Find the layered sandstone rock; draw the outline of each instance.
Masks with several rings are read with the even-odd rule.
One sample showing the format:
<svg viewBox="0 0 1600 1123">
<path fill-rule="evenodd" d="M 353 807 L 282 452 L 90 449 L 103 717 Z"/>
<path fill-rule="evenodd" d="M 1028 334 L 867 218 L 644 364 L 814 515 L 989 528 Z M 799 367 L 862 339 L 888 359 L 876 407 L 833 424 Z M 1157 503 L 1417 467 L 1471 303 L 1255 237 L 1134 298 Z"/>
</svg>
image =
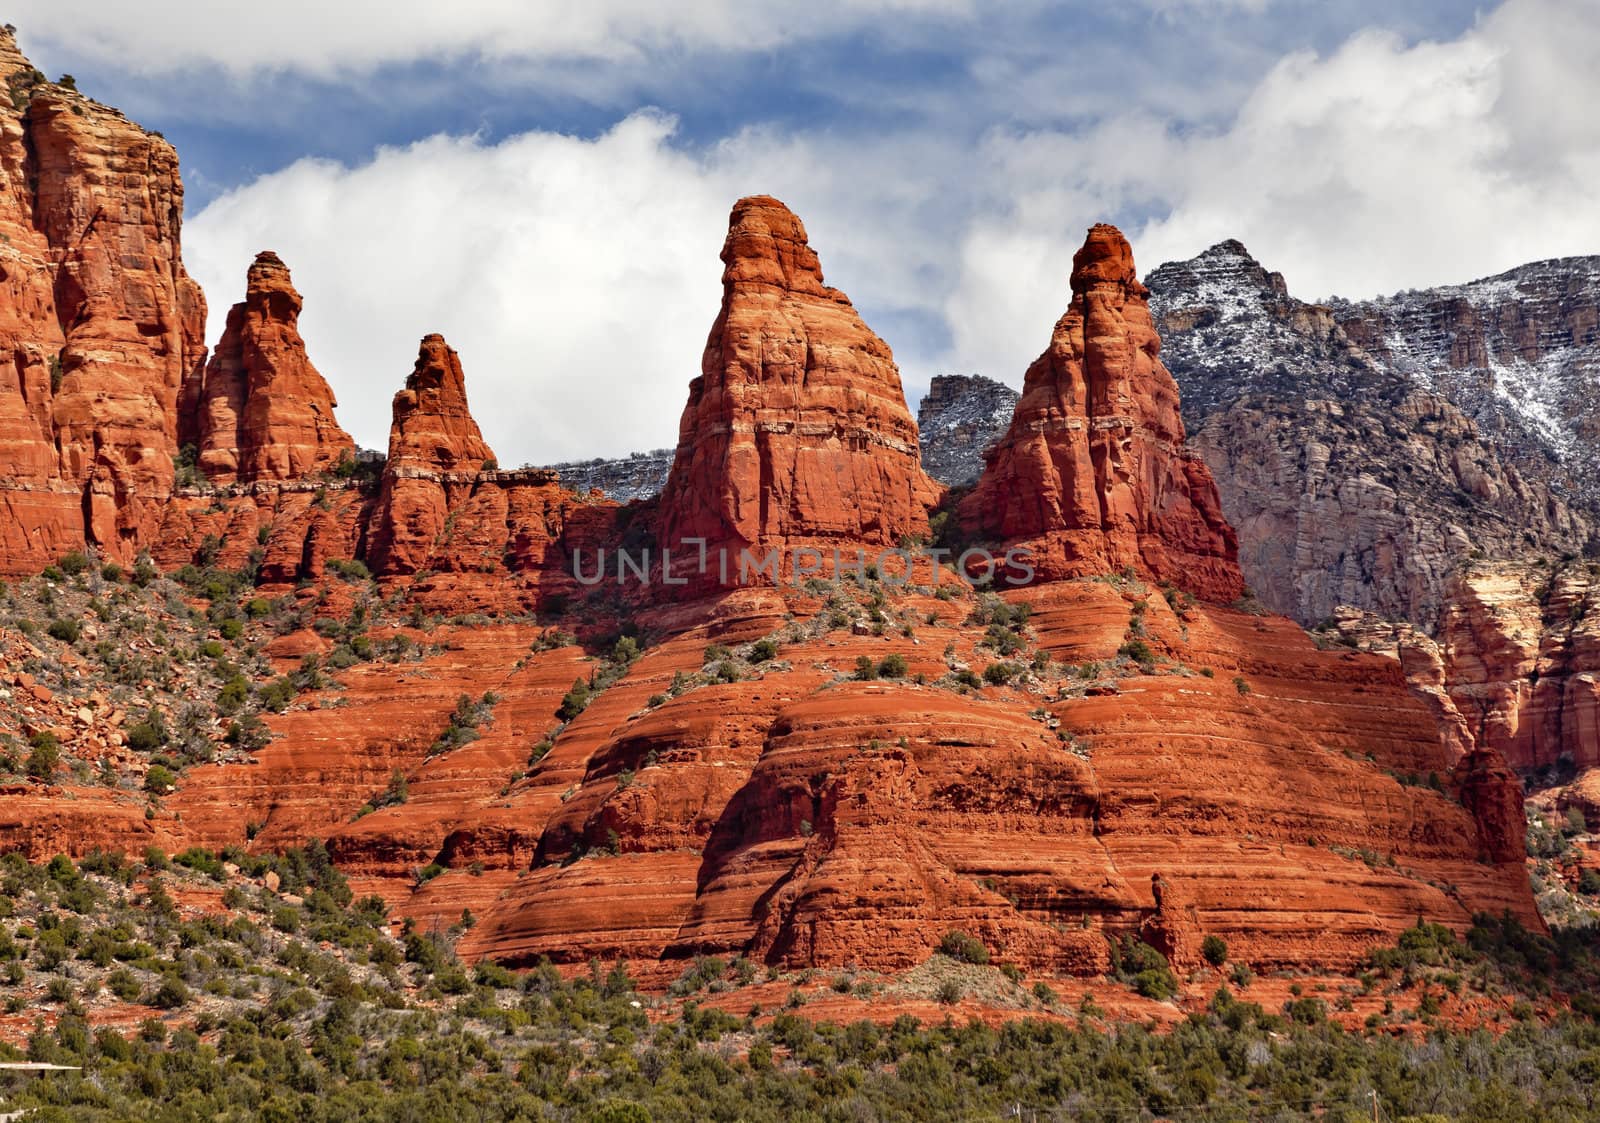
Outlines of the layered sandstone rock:
<svg viewBox="0 0 1600 1123">
<path fill-rule="evenodd" d="M 326 381 L 310 362 L 297 327 L 302 301 L 282 260 L 269 251 L 259 254 L 248 270 L 246 299 L 230 308 L 225 329 L 201 380 L 185 389 L 189 411 L 183 420 L 185 442 L 196 445 L 200 470 L 214 485 L 293 480 L 324 472 L 355 453 L 355 444 L 333 418 L 336 401 Z"/>
<path fill-rule="evenodd" d="M 468 408 L 463 371 L 458 355 L 438 333 L 423 337 L 414 369 L 394 399 L 388 456 L 374 525 L 369 535 L 368 554 L 375 571 L 387 574 L 409 574 L 421 569 L 443 531 L 450 510 L 470 495 L 475 481 L 484 468 L 492 468 L 494 458 Z"/>
<path fill-rule="evenodd" d="M 976 489 L 960 506 L 961 521 L 978 535 L 1030 548 L 1034 570 L 1044 577 L 1081 576 L 1130 568 L 1214 600 L 1232 600 L 1242 591 L 1235 534 L 1222 515 L 1216 487 L 1203 461 L 1186 451 L 1176 383 L 1158 359 L 1160 344 L 1126 239 L 1112 226 L 1096 225 L 1074 258 L 1069 308 L 1056 325 L 1050 346 L 1029 368 L 1010 429 L 989 454 Z"/>
<path fill-rule="evenodd" d="M 1600 766 L 1600 574 L 1594 564 L 1575 561 L 1532 565 L 1480 564 L 1464 572 L 1452 585 L 1451 597 L 1441 621 L 1439 638 L 1447 662 L 1449 695 L 1480 746 L 1500 751 L 1513 768 L 1525 773 L 1561 768 L 1582 770 Z"/>
<path fill-rule="evenodd" d="M 119 114 L 64 87 L 48 84 L 17 50 L 12 33 L 0 33 L 0 73 L 10 97 L 0 98 L 0 250 L 0 368 L 0 431 L 6 439 L 7 463 L 0 491 L 7 523 L 0 535 L 0 566 L 11 572 L 28 570 L 85 541 L 120 559 L 154 536 L 172 483 L 178 394 L 181 382 L 203 361 L 204 300 L 182 266 L 179 236 L 183 191 L 172 146 Z"/>
<path fill-rule="evenodd" d="M 681 544 L 703 538 L 712 556 L 804 544 L 857 544 L 888 546 L 927 530 L 927 511 L 940 490 L 920 469 L 917 428 L 906 402 L 890 348 L 864 324 L 843 293 L 824 284 L 821 267 L 800 220 L 776 199 L 757 195 L 735 203 L 723 251 L 723 300 L 681 420 L 677 453 L 661 499 L 659 544 L 676 553 L 694 552 Z"/>
<path fill-rule="evenodd" d="M 804 628 L 816 605 L 790 589 L 774 607 L 749 605 L 724 641 L 733 646 L 766 630 L 784 640 L 778 661 L 733 684 L 707 683 L 670 698 L 673 675 L 698 671 L 708 630 L 686 632 L 653 650 L 564 730 L 500 808 L 463 820 L 442 858 L 460 869 L 440 881 L 470 889 L 469 863 L 525 873 L 478 915 L 461 951 L 520 963 L 624 956 L 645 972 L 700 954 L 742 954 L 789 966 L 856 964 L 897 971 L 924 960 L 947 930 L 970 932 L 1007 960 L 1074 975 L 1105 971 L 1107 936 L 1143 932 L 1192 968 L 1202 935 L 1222 934 L 1238 958 L 1261 967 L 1345 966 L 1423 914 L 1463 927 L 1475 911 L 1509 909 L 1536 925 L 1521 863 L 1516 779 L 1487 756 L 1455 770 L 1428 708 L 1411 696 L 1397 663 L 1377 656 L 1319 651 L 1289 622 L 1199 605 L 1173 610 L 1161 596 L 1086 580 L 1042 584 L 1011 595 L 1033 605 L 1037 643 L 1062 662 L 1086 660 L 1104 669 L 1098 682 L 985 689 L 976 697 L 947 686 L 843 682 L 856 657 L 898 651 L 930 681 L 945 663 L 980 667 L 993 660 L 960 605 L 909 641 Z M 1110 671 L 1134 615 L 1160 659 L 1150 674 Z M 923 620 L 951 604 L 913 596 L 901 608 Z M 449 891 L 415 914 L 451 920 Z M 1439 789 L 1407 778 L 1434 775 Z M 1207 666 L 1209 677 L 1172 669 Z"/>
</svg>

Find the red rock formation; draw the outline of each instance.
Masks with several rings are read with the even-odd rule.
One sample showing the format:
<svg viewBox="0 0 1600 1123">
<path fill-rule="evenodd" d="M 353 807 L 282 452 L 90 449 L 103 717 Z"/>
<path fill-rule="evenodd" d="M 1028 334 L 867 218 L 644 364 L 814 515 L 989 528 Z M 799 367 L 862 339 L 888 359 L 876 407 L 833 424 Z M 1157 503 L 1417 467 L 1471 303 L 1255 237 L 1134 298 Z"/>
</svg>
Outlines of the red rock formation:
<svg viewBox="0 0 1600 1123">
<path fill-rule="evenodd" d="M 185 418 L 184 440 L 196 444 L 199 468 L 213 484 L 300 479 L 327 470 L 355 451 L 354 443 L 333 418 L 336 401 L 325 380 L 310 362 L 297 328 L 302 301 L 283 262 L 270 251 L 259 254 L 248 271 L 246 299 L 230 309 L 223 334 L 199 384 L 185 387 L 192 413 Z"/>
<path fill-rule="evenodd" d="M 961 521 L 981 536 L 1030 547 L 1036 572 L 1046 578 L 1106 573 L 1127 567 L 1216 601 L 1231 601 L 1242 591 L 1235 534 L 1222 515 L 1216 487 L 1202 460 L 1186 451 L 1176 383 L 1157 358 L 1160 344 L 1148 310 L 1147 291 L 1137 279 L 1130 247 L 1117 228 L 1102 224 L 1093 227 L 1074 259 L 1071 304 L 1057 324 L 1049 348 L 1030 366 L 1011 427 L 990 453 L 976 489 L 960 506 Z"/>
<path fill-rule="evenodd" d="M 43 81 L 6 32 L 0 34 L 0 75 L 10 96 L 0 99 L 0 260 L 0 434 L 7 455 L 0 487 L 0 570 L 27 571 L 87 541 L 122 559 L 155 533 L 172 480 L 177 393 L 182 378 L 203 360 L 204 300 L 184 271 L 178 247 L 182 188 L 172 147 L 105 106 Z"/>
<path fill-rule="evenodd" d="M 1542 565 L 1492 564 L 1474 566 L 1451 582 L 1438 636 L 1446 662 L 1446 684 L 1450 698 L 1480 747 L 1499 751 L 1512 768 L 1524 773 L 1561 764 L 1583 770 L 1600 765 L 1600 571 L 1588 563 L 1571 562 Z"/>
<path fill-rule="evenodd" d="M 711 557 L 729 556 L 730 583 L 737 583 L 737 554 L 748 547 L 761 557 L 771 548 L 807 543 L 894 546 L 904 536 L 927 531 L 927 510 L 941 490 L 921 469 L 917 433 L 889 347 L 864 324 L 842 292 L 827 286 L 801 221 L 776 199 L 757 195 L 736 202 L 723 248 L 723 300 L 681 420 L 678 450 L 661 501 L 659 543 L 681 557 L 685 540 L 704 539 Z"/>
<path fill-rule="evenodd" d="M 412 574 L 423 567 L 445 527 L 449 511 L 469 495 L 480 472 L 495 459 L 468 410 L 462 367 L 458 355 L 438 333 L 423 338 L 417 360 L 404 388 L 395 395 L 388 457 L 380 497 L 368 544 L 368 555 L 375 572 L 389 575 Z"/>
<path fill-rule="evenodd" d="M 767 629 L 786 638 L 778 664 L 734 685 L 705 685 L 661 703 L 673 671 L 697 672 L 707 631 L 688 632 L 652 651 L 565 730 L 504 806 L 461 821 L 445 856 L 511 871 L 532 863 L 464 939 L 463 954 L 518 962 L 610 956 L 668 964 L 699 953 L 741 953 L 789 966 L 860 964 L 896 971 L 922 961 L 950 929 L 969 931 L 1009 961 L 1072 974 L 1104 971 L 1107 935 L 1144 932 L 1189 967 L 1204 934 L 1222 934 L 1238 958 L 1261 967 L 1347 966 L 1423 914 L 1463 928 L 1475 911 L 1510 909 L 1537 925 L 1514 836 L 1515 779 L 1486 759 L 1456 771 L 1463 799 L 1394 776 L 1452 772 L 1429 709 L 1410 695 L 1397 663 L 1379 656 L 1319 652 L 1290 622 L 1196 605 L 1181 620 L 1161 597 L 1141 594 L 1146 641 L 1174 666 L 1208 666 L 1213 675 L 1112 673 L 1130 618 L 1130 596 L 1100 582 L 1069 580 L 1013 593 L 1032 604 L 1038 643 L 1062 661 L 1098 663 L 1100 681 L 1086 684 L 1075 672 L 1022 690 L 986 688 L 980 697 L 908 682 L 842 683 L 857 655 L 904 651 L 913 671 L 937 678 L 943 649 L 957 666 L 990 662 L 963 605 L 912 597 L 919 643 L 785 626 L 777 606 L 764 607 L 723 642 L 734 645 Z M 452 920 L 446 895 L 414 904 L 418 915 Z M 802 622 L 818 606 L 789 590 L 781 602 Z"/>
</svg>

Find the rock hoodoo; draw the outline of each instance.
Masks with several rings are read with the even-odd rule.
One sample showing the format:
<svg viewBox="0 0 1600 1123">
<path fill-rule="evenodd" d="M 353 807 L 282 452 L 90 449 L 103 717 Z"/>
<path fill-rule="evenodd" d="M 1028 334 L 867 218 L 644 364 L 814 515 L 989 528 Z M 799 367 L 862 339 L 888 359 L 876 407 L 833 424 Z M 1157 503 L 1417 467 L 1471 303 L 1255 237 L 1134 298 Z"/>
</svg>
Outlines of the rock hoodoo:
<svg viewBox="0 0 1600 1123">
<path fill-rule="evenodd" d="M 336 401 L 326 381 L 310 362 L 297 327 L 302 301 L 282 260 L 269 251 L 258 255 L 248 271 L 246 299 L 229 310 L 225 329 L 203 377 L 186 386 L 179 435 L 197 448 L 199 466 L 210 481 L 217 484 L 298 479 L 331 468 L 355 450 L 354 443 L 333 418 Z"/>
<path fill-rule="evenodd" d="M 388 458 L 367 552 L 375 570 L 387 574 L 411 574 L 421 567 L 444 529 L 449 510 L 471 492 L 473 481 L 485 467 L 492 467 L 494 457 L 469 410 L 460 358 L 439 333 L 423 337 L 414 369 L 394 399 Z"/>
<path fill-rule="evenodd" d="M 678 449 L 661 501 L 659 542 L 670 549 L 686 539 L 704 538 L 714 552 L 810 543 L 894 546 L 903 536 L 927 531 L 927 508 L 938 499 L 939 488 L 920 468 L 917 433 L 890 348 L 865 325 L 843 292 L 827 286 L 801 220 L 776 199 L 757 195 L 735 203 L 723 251 L 723 300 L 681 420 Z"/>
<path fill-rule="evenodd" d="M 1071 303 L 1057 324 L 1049 348 L 1030 366 L 1010 429 L 988 455 L 978 486 L 959 508 L 963 524 L 978 535 L 1031 548 L 1035 570 L 1043 577 L 1086 576 L 1128 568 L 1216 601 L 1234 600 L 1242 589 L 1235 534 L 1222 516 L 1216 486 L 1204 463 L 1185 449 L 1177 386 L 1159 360 L 1159 342 L 1128 243 L 1115 226 L 1096 225 L 1074 258 Z"/>
</svg>

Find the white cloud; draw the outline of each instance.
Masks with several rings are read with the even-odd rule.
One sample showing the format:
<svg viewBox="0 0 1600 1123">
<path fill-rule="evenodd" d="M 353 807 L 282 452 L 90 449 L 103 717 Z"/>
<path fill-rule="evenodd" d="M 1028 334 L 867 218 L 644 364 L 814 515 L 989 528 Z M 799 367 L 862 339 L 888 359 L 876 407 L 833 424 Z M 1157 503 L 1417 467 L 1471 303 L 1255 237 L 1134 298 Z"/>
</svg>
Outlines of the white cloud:
<svg viewBox="0 0 1600 1123">
<path fill-rule="evenodd" d="M 1600 14 L 1589 0 L 1510 0 L 1466 33 L 1449 42 L 1408 45 L 1390 33 L 1363 31 L 1325 58 L 1301 51 L 1280 60 L 1221 129 L 1187 131 L 1134 110 L 1075 133 L 995 134 L 982 155 L 985 172 L 1012 185 L 1001 204 L 972 218 L 961 241 L 961 275 L 943 305 L 954 335 L 952 363 L 1018 381 L 1063 304 L 1070 259 L 1088 224 L 1102 219 L 1123 222 L 1144 271 L 1168 260 L 1186 258 L 1225 238 L 1239 238 L 1301 296 L 1362 296 L 1471 279 L 1541 258 L 1600 252 L 1600 217 L 1592 186 L 1600 180 L 1600 117 L 1589 111 L 1600 88 L 1591 64 L 1600 54 Z"/>
<path fill-rule="evenodd" d="M 314 359 L 335 384 L 345 424 L 366 444 L 384 443 L 389 398 L 409 370 L 418 336 L 439 329 L 462 351 L 477 415 L 506 463 L 608 454 L 669 443 L 718 301 L 718 252 L 730 202 L 756 190 L 779 195 L 803 216 L 828 273 L 895 349 L 908 389 L 940 370 L 978 370 L 1017 385 L 1066 303 L 1071 256 L 1092 222 L 1118 221 L 1130 235 L 1143 270 L 1236 236 L 1303 296 L 1358 295 L 1470 279 L 1542 257 L 1600 251 L 1600 217 L 1591 188 L 1600 178 L 1600 118 L 1586 111 L 1598 88 L 1587 61 L 1600 56 L 1600 21 L 1586 0 L 1511 0 L 1453 41 L 1409 44 L 1386 32 L 1362 32 L 1325 57 L 1296 52 L 1277 62 L 1224 124 L 1200 129 L 1138 106 L 1069 131 L 994 130 L 977 146 L 932 120 L 884 133 L 825 126 L 801 134 L 754 126 L 704 148 L 676 144 L 669 118 L 644 111 L 593 140 L 533 132 L 492 145 L 469 138 L 434 138 L 355 167 L 304 161 L 217 200 L 189 224 L 187 255 L 221 318 L 256 249 L 281 251 L 307 297 L 305 331 Z"/>
<path fill-rule="evenodd" d="M 642 434 L 670 431 L 696 367 L 682 358 L 698 354 L 718 305 L 720 265 L 717 257 L 731 197 L 713 173 L 665 144 L 674 123 L 659 115 L 641 112 L 593 141 L 533 132 L 490 146 L 471 138 L 434 137 L 406 148 L 381 150 L 372 162 L 354 169 L 326 161 L 302 161 L 215 200 L 186 227 L 186 260 L 212 301 L 211 334 L 216 337 L 226 305 L 242 295 L 245 269 L 256 250 L 275 249 L 286 260 L 306 301 L 301 325 L 311 356 L 336 389 L 341 423 L 365 446 L 386 448 L 390 399 L 411 369 L 420 336 L 438 330 L 462 353 L 470 402 L 487 438 L 507 465 L 624 451 Z"/>
<path fill-rule="evenodd" d="M 323 76 L 363 71 L 385 64 L 475 56 L 492 61 L 571 58 L 627 61 L 650 51 L 708 50 L 757 51 L 845 31 L 875 18 L 897 19 L 910 15 L 962 15 L 969 11 L 971 0 L 814 0 L 802 9 L 781 0 L 699 0 L 685 4 L 646 0 L 282 0 L 272 3 L 227 3 L 216 0 L 105 0 L 70 4 L 55 0 L 14 0 L 10 14 L 29 42 L 67 46 L 76 53 L 136 72 L 160 74 L 194 66 L 215 66 L 238 76 L 260 71 L 291 71 Z"/>
<path fill-rule="evenodd" d="M 246 267 L 257 250 L 274 249 L 285 259 L 306 302 L 301 325 L 311 358 L 336 390 L 340 422 L 365 446 L 386 447 L 390 399 L 409 373 L 421 335 L 438 330 L 461 352 L 471 404 L 486 437 L 506 464 L 547 462 L 670 445 L 720 299 L 720 251 L 731 203 L 744 193 L 776 193 L 802 215 L 831 283 L 889 294 L 917 294 L 916 272 L 927 263 L 912 249 L 909 225 L 928 187 L 894 177 L 857 177 L 821 143 L 754 130 L 693 155 L 672 147 L 673 119 L 646 110 L 592 140 L 535 131 L 491 145 L 472 138 L 435 137 L 407 147 L 382 150 L 365 166 L 306 159 L 219 198 L 186 224 L 185 259 L 211 301 L 210 335 L 214 342 L 228 305 L 241 297 Z"/>
</svg>

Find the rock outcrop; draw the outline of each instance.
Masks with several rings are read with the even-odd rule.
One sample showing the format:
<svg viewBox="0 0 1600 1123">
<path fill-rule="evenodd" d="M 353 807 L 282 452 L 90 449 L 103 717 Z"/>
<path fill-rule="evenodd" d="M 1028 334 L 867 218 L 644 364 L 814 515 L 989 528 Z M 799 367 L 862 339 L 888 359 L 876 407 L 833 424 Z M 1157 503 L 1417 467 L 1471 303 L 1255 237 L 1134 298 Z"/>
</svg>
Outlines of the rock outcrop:
<svg viewBox="0 0 1600 1123">
<path fill-rule="evenodd" d="M 1357 331 L 1350 307 L 1309 304 L 1292 298 L 1282 275 L 1266 271 L 1237 241 L 1216 245 L 1191 261 L 1163 265 L 1147 278 L 1166 363 L 1180 383 L 1192 446 L 1204 457 L 1219 485 L 1224 511 L 1238 531 L 1244 577 L 1264 603 L 1311 626 L 1329 618 L 1343 605 L 1409 621 L 1431 633 L 1435 629 L 1453 573 L 1471 555 L 1505 559 L 1580 550 L 1594 531 L 1594 516 L 1546 473 L 1526 471 L 1527 459 L 1483 432 L 1450 398 L 1445 380 L 1419 377 L 1406 332 L 1422 328 L 1408 320 L 1386 326 L 1388 344 L 1370 347 L 1377 329 Z"/>
<path fill-rule="evenodd" d="M 895 546 L 903 537 L 927 532 L 927 509 L 938 500 L 939 488 L 920 468 L 917 433 L 889 347 L 864 324 L 842 292 L 827 286 L 801 221 L 776 199 L 758 195 L 735 203 L 723 251 L 723 299 L 682 417 L 677 452 L 660 504 L 658 543 L 687 562 L 689 540 L 705 540 L 708 556 L 736 559 L 743 549 L 756 554 L 801 544 Z"/>
<path fill-rule="evenodd" d="M 269 251 L 259 254 L 248 270 L 246 299 L 229 310 L 226 326 L 203 376 L 185 388 L 180 437 L 197 448 L 199 468 L 210 482 L 220 485 L 301 479 L 321 473 L 354 456 L 355 444 L 333 418 L 336 401 L 326 381 L 310 362 L 297 327 L 302 301 L 282 260 Z"/>
<path fill-rule="evenodd" d="M 1332 300 L 1328 309 L 1347 335 L 1378 361 L 1406 375 L 1418 385 L 1447 397 L 1475 422 L 1506 463 L 1591 512 L 1600 511 L 1600 357 L 1600 256 L 1537 261 L 1485 279 L 1358 302 Z"/>
<path fill-rule="evenodd" d="M 961 522 L 977 535 L 1030 549 L 1034 571 L 1047 579 L 1114 572 L 1126 567 L 1213 600 L 1232 601 L 1242 590 L 1234 532 L 1222 515 L 1216 487 L 1203 461 L 1185 449 L 1177 386 L 1159 359 L 1160 341 L 1150 318 L 1146 290 L 1137 278 L 1128 242 L 1114 226 L 1094 226 L 1073 261 L 1071 304 L 1057 324 L 1049 347 L 1030 367 L 1009 430 L 987 455 L 983 475 L 960 509 Z"/>
<path fill-rule="evenodd" d="M 1 563 L 8 572 L 31 570 L 68 549 L 91 544 L 110 556 L 126 560 L 157 532 L 173 482 L 179 387 L 203 361 L 204 299 L 182 266 L 179 234 L 183 194 L 176 153 L 166 141 L 66 86 L 48 84 L 18 51 L 11 32 L 0 33 L 0 74 L 9 97 L 0 100 L 0 228 L 8 236 L 0 250 L 0 350 L 0 422 L 10 458 L 1 488 L 6 516 Z"/>
<path fill-rule="evenodd" d="M 976 374 L 934 376 L 928 392 L 919 405 L 918 420 L 923 466 L 931 477 L 951 487 L 975 485 L 983 469 L 985 452 L 1005 435 L 1019 399 L 1018 392 L 1000 382 Z"/>
<path fill-rule="evenodd" d="M 1438 635 L 1447 665 L 1447 691 L 1479 746 L 1495 749 L 1519 772 L 1552 774 L 1600 767 L 1600 569 L 1591 563 L 1551 561 L 1540 564 L 1477 564 L 1453 581 Z"/>
<path fill-rule="evenodd" d="M 416 363 L 403 388 L 394 396 L 389 448 L 380 497 L 367 551 L 374 570 L 387 575 L 410 574 L 423 567 L 444 529 L 449 512 L 469 495 L 480 472 L 494 466 L 494 458 L 467 406 L 464 376 L 459 357 L 440 334 L 423 337 Z"/>
</svg>

